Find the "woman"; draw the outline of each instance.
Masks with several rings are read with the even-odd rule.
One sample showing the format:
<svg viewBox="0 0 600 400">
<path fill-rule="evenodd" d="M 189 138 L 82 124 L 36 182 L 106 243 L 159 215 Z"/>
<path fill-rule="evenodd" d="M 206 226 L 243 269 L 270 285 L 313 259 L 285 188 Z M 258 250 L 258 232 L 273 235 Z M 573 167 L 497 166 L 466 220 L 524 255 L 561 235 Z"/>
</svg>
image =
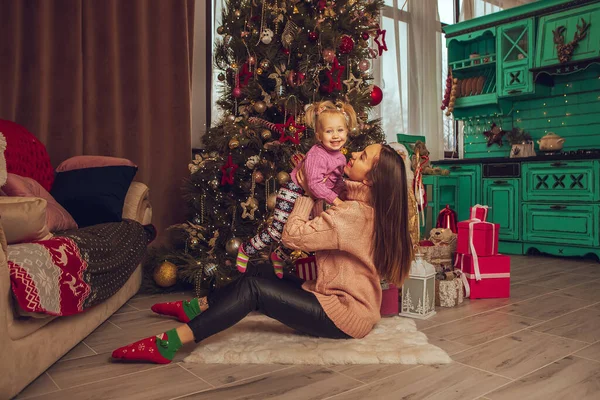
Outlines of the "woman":
<svg viewBox="0 0 600 400">
<path fill-rule="evenodd" d="M 361 338 L 367 335 L 380 318 L 381 289 L 380 277 L 400 286 L 408 274 L 413 255 L 413 250 L 408 228 L 408 211 L 406 170 L 402 158 L 388 145 L 373 144 L 353 155 L 344 170 L 348 179 L 346 200 L 340 206 L 335 206 L 312 220 L 307 219 L 315 202 L 307 196 L 298 199 L 285 227 L 282 240 L 285 245 L 291 248 L 317 252 L 318 279 L 300 284 L 293 281 L 264 278 L 245 274 L 233 283 L 204 298 L 190 301 L 157 304 L 151 309 L 161 314 L 172 315 L 187 323 L 157 336 L 153 336 L 115 350 L 112 355 L 116 359 L 143 360 L 166 364 L 171 362 L 177 350 L 184 344 L 194 341 L 198 342 L 235 324 L 252 311 L 258 311 L 306 334 L 330 338 Z M 299 173 L 299 184 L 306 190 L 304 177 Z"/>
</svg>

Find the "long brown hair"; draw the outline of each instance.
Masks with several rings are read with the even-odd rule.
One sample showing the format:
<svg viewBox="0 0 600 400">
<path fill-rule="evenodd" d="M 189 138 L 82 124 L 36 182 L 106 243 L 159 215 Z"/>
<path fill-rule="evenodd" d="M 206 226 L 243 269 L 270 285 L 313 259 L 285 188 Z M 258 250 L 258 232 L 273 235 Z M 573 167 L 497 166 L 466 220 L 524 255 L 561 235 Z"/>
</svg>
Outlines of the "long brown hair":
<svg viewBox="0 0 600 400">
<path fill-rule="evenodd" d="M 388 145 L 382 145 L 381 151 L 378 160 L 371 171 L 370 175 L 372 182 L 371 194 L 375 217 L 374 222 L 373 245 L 374 264 L 381 278 L 400 287 L 410 271 L 410 266 L 414 256 L 413 251 L 413 246 L 409 230 L 409 218 L 408 187 L 405 163 L 400 155 Z"/>
</svg>

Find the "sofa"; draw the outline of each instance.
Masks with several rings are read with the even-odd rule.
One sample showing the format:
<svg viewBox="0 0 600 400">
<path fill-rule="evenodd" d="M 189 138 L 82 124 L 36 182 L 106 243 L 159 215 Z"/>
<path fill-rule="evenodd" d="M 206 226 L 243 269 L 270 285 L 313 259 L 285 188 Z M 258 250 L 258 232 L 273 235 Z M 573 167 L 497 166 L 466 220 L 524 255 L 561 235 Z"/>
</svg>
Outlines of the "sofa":
<svg viewBox="0 0 600 400">
<path fill-rule="evenodd" d="M 128 301 L 139 290 L 142 276 L 141 265 L 138 265 L 126 282 L 117 292 L 106 300 L 80 313 L 73 315 L 56 317 L 48 315 L 23 316 L 13 296 L 9 266 L 7 261 L 8 247 L 4 229 L 0 223 L 0 329 L 2 361 L 0 365 L 0 399 L 13 398 L 31 382 L 81 341 Z M 132 181 L 126 193 L 122 211 L 122 218 L 136 221 L 144 225 L 151 224 L 152 210 L 149 198 L 149 189 L 144 183 Z M 6 169 L 0 161 L 0 175 L 7 175 Z M 9 166 L 9 176 L 11 171 Z"/>
</svg>

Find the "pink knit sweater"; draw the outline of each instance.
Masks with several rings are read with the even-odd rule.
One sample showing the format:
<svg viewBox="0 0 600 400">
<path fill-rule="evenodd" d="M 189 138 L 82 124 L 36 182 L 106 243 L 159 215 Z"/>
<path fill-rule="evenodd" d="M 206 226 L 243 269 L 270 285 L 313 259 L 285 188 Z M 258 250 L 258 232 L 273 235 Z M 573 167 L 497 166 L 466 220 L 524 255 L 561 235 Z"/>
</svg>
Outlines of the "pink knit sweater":
<svg viewBox="0 0 600 400">
<path fill-rule="evenodd" d="M 361 338 L 367 335 L 380 318 L 381 290 L 380 279 L 374 265 L 371 248 L 374 220 L 374 212 L 370 204 L 370 188 L 361 183 L 347 181 L 347 199 L 340 206 L 332 207 L 312 220 L 308 220 L 314 201 L 307 197 L 299 197 L 283 231 L 282 242 L 289 248 L 316 252 L 318 272 L 316 280 L 304 282 L 303 288 L 308 291 L 314 293 L 326 313 L 338 328 L 350 336 L 356 338 Z"/>
</svg>

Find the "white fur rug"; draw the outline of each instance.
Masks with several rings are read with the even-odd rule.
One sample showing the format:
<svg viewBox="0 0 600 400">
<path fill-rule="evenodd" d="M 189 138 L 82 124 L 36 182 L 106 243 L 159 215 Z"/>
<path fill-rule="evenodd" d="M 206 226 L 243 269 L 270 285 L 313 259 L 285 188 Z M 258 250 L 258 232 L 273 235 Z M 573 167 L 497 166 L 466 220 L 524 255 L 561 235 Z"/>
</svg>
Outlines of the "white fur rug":
<svg viewBox="0 0 600 400">
<path fill-rule="evenodd" d="M 428 343 L 426 335 L 417 331 L 415 322 L 408 318 L 397 317 L 383 318 L 369 335 L 362 339 L 341 340 L 317 338 L 301 334 L 274 320 L 262 315 L 250 315 L 233 327 L 203 341 L 184 361 L 192 363 L 239 364 L 299 364 L 322 365 L 359 364 L 440 364 L 452 362 L 446 351 Z"/>
</svg>

